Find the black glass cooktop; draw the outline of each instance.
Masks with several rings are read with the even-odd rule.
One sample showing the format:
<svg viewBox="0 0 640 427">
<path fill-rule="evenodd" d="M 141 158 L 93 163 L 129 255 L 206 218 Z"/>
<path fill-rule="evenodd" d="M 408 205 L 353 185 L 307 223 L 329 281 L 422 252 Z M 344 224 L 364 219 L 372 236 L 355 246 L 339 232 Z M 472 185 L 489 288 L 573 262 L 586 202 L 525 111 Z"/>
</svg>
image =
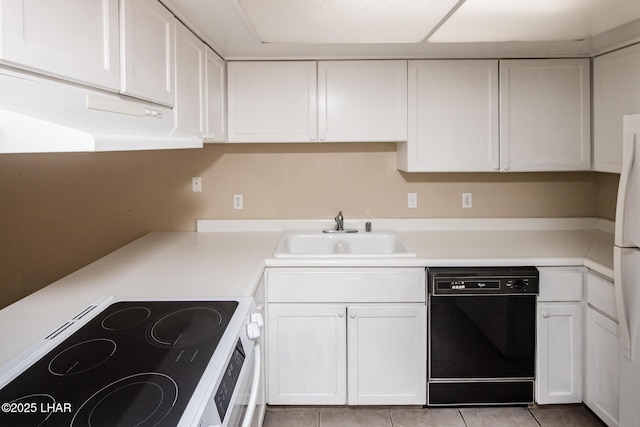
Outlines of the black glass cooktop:
<svg viewBox="0 0 640 427">
<path fill-rule="evenodd" d="M 125 301 L 112 304 L 0 390 L 0 426 L 88 426 L 97 427 L 134 426 L 138 427 L 175 426 L 183 413 L 238 304 L 234 301 Z"/>
</svg>

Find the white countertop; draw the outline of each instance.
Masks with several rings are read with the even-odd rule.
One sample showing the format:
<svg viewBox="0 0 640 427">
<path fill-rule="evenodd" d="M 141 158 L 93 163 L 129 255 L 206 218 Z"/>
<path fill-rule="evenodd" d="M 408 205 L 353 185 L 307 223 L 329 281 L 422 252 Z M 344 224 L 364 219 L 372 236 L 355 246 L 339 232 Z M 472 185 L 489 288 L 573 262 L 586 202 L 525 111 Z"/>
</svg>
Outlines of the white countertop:
<svg viewBox="0 0 640 427">
<path fill-rule="evenodd" d="M 456 230 L 439 230 L 437 226 L 417 231 L 399 227 L 398 235 L 419 255 L 415 258 L 337 259 L 314 260 L 273 258 L 272 254 L 281 233 L 277 226 L 249 226 L 243 232 L 239 222 L 218 222 L 207 232 L 202 231 L 207 227 L 198 227 L 202 232 L 152 232 L 76 272 L 0 310 L 0 341 L 12 344 L 0 346 L 0 364 L 4 363 L 103 296 L 128 297 L 143 297 L 204 298 L 253 296 L 266 267 L 319 266 L 479 266 L 492 265 L 587 266 L 608 277 L 612 277 L 613 235 L 593 227 L 565 229 L 554 224 L 548 229 L 517 229 L 516 224 L 506 222 L 503 230 L 490 229 L 496 224 L 486 224 L 474 230 L 456 224 Z"/>
<path fill-rule="evenodd" d="M 103 296 L 128 297 L 192 297 L 212 299 L 219 297 L 253 296 L 264 269 L 264 259 L 270 256 L 280 233 L 237 233 L 155 232 L 150 233 L 89 265 L 22 299 L 0 311 L 0 338 L 5 345 L 0 346 L 0 364 L 4 363 L 77 314 L 94 301 Z"/>
</svg>

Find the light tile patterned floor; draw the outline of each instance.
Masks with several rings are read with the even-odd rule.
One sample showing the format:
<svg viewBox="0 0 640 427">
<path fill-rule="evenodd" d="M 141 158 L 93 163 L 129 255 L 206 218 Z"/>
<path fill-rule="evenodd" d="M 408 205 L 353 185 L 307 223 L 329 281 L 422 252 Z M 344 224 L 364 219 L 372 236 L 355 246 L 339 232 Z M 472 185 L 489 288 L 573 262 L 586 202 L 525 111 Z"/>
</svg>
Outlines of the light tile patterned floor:
<svg viewBox="0 0 640 427">
<path fill-rule="evenodd" d="M 270 407 L 267 411 L 263 427 L 423 427 L 427 426 L 440 427 L 600 427 L 605 426 L 582 405 L 551 405 L 531 408 L 512 407 L 496 408 L 492 407 L 476 408 L 425 408 L 333 407 Z"/>
</svg>

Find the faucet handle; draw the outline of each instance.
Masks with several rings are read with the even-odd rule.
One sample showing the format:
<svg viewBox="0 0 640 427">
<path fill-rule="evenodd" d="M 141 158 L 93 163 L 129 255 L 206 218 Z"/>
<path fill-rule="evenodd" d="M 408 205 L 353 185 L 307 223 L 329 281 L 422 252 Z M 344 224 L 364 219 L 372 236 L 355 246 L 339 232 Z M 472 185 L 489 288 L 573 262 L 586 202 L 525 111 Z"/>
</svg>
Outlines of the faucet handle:
<svg viewBox="0 0 640 427">
<path fill-rule="evenodd" d="M 344 226 L 344 218 L 342 214 L 342 211 L 339 211 L 339 214 L 335 217 L 336 225 L 336 230 L 338 231 L 342 231 Z"/>
</svg>

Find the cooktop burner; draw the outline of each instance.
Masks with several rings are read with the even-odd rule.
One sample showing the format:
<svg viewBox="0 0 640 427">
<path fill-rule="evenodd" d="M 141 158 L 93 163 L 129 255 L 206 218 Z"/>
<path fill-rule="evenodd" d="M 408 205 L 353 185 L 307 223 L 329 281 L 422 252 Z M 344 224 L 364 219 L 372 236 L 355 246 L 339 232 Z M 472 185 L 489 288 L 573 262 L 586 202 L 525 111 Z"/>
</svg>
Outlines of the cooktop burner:
<svg viewBox="0 0 640 427">
<path fill-rule="evenodd" d="M 125 301 L 113 303 L 10 382 L 0 392 L 0 425 L 23 426 L 129 426 L 133 427 L 176 426 L 238 305 L 237 301 Z"/>
</svg>

